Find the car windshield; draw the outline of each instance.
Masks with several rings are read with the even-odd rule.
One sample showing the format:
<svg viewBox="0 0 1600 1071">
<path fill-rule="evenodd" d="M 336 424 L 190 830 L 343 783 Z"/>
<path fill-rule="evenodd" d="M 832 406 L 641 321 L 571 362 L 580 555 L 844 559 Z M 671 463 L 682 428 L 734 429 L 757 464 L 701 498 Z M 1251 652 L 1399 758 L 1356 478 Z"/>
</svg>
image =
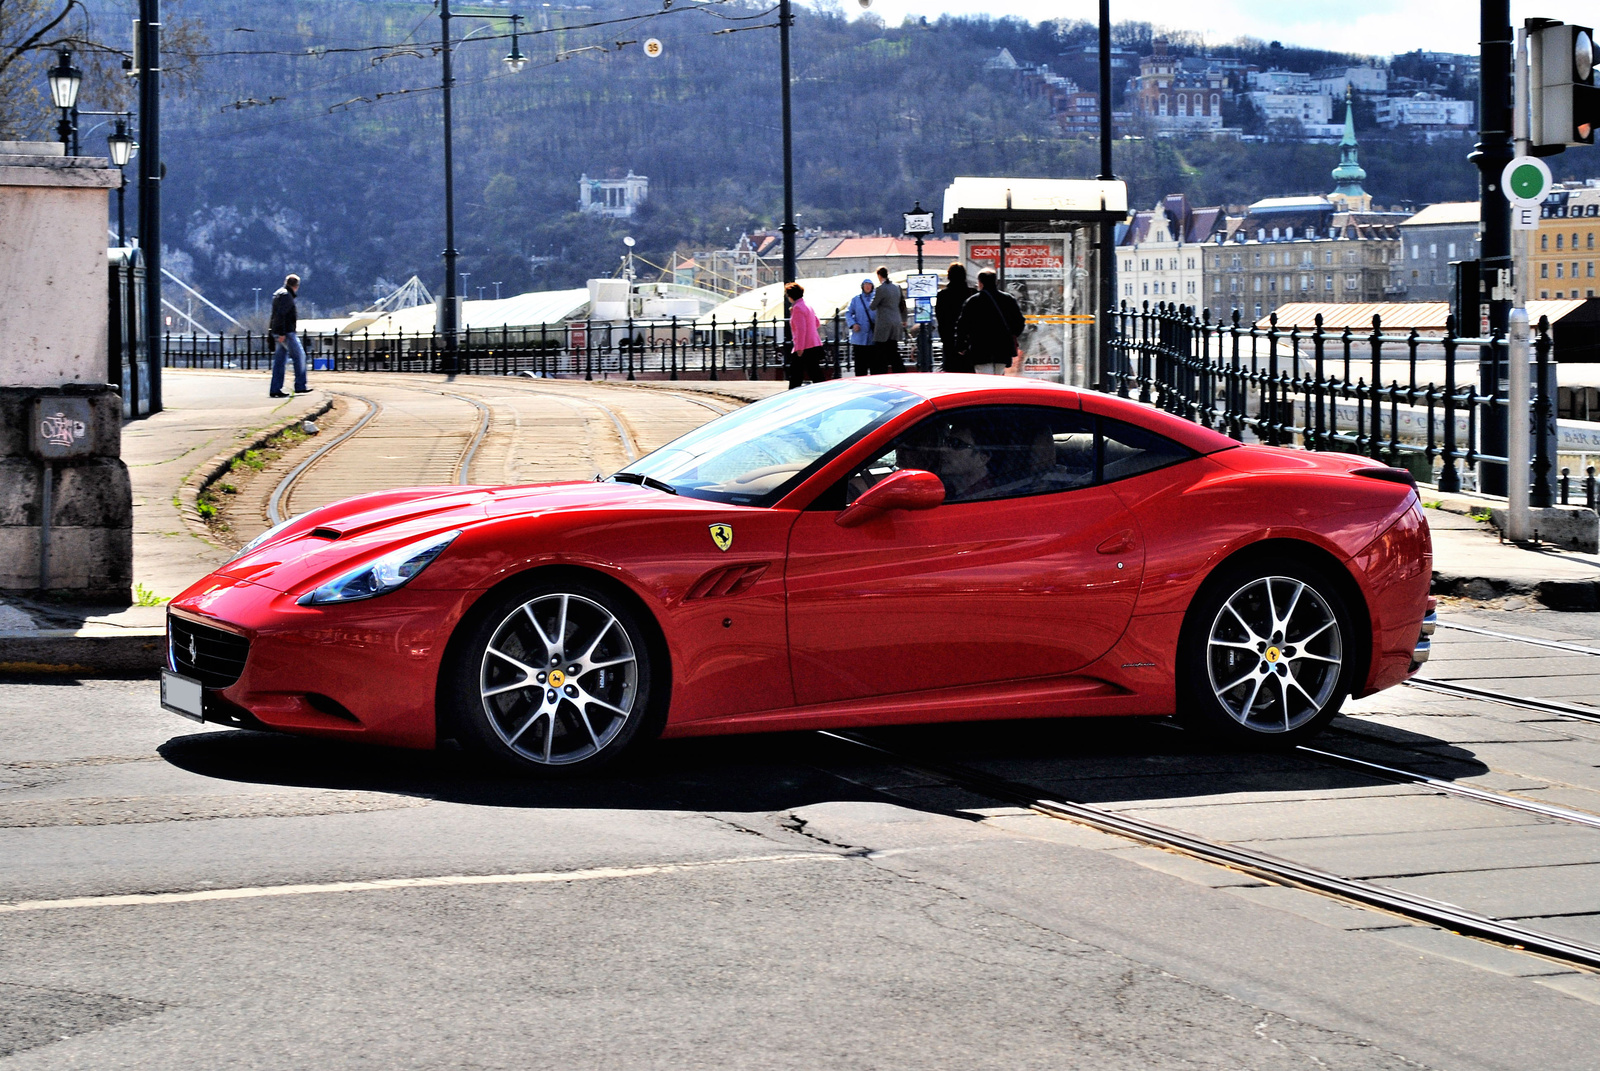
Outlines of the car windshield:
<svg viewBox="0 0 1600 1071">
<path fill-rule="evenodd" d="M 611 477 L 614 481 L 640 483 L 677 494 L 740 505 L 770 505 L 778 501 L 811 472 L 893 416 L 922 400 L 907 391 L 853 381 L 837 381 L 781 394 L 727 414 L 636 461 Z"/>
</svg>

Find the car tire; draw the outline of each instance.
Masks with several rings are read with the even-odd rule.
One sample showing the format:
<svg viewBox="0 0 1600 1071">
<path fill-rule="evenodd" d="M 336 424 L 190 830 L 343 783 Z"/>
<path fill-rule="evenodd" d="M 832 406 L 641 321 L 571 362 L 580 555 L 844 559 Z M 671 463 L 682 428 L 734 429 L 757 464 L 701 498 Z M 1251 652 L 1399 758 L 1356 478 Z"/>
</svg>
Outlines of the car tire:
<svg viewBox="0 0 1600 1071">
<path fill-rule="evenodd" d="M 1351 690 L 1357 638 L 1350 611 L 1340 587 L 1323 571 L 1293 558 L 1273 557 L 1225 567 L 1205 584 L 1186 617 L 1179 653 L 1176 682 L 1179 718 L 1186 726 L 1229 745 L 1271 750 L 1291 748 L 1316 735 L 1330 722 Z"/>
<path fill-rule="evenodd" d="M 544 776 L 571 776 L 596 770 L 658 734 L 665 719 L 653 685 L 653 646 L 636 610 L 613 593 L 581 581 L 556 579 L 524 585 L 491 597 L 473 613 L 453 645 L 442 697 L 461 744 L 518 772 Z"/>
</svg>

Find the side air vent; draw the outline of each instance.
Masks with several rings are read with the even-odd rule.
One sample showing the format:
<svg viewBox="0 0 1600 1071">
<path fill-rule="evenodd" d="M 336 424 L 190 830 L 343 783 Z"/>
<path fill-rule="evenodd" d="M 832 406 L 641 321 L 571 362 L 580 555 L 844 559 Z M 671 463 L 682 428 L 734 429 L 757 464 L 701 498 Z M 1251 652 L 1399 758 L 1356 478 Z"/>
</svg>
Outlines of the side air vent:
<svg viewBox="0 0 1600 1071">
<path fill-rule="evenodd" d="M 309 533 L 311 537 L 327 539 L 331 541 L 339 539 L 343 533 L 336 529 L 324 527 L 319 527 L 314 529 Z"/>
<path fill-rule="evenodd" d="M 692 585 L 686 596 L 686 600 L 710 598 L 738 595 L 750 589 L 768 569 L 770 563 L 742 563 L 714 569 L 703 576 Z"/>
<path fill-rule="evenodd" d="M 1353 475 L 1361 476 L 1409 486 L 1415 489 L 1416 480 L 1413 474 L 1407 469 L 1387 466 L 1370 466 L 1351 470 Z"/>
</svg>

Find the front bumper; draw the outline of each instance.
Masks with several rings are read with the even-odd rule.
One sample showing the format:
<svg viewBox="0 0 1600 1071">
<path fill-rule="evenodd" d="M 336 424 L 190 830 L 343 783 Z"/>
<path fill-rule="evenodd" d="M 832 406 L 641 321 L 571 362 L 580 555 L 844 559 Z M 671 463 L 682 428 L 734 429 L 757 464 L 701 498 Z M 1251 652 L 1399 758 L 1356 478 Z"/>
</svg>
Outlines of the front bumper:
<svg viewBox="0 0 1600 1071">
<path fill-rule="evenodd" d="M 169 611 L 168 667 L 203 683 L 205 720 L 247 728 L 265 728 L 414 748 L 434 747 L 436 737 L 436 690 L 444 650 L 459 618 L 479 593 L 406 588 L 369 600 L 326 607 L 299 607 L 291 595 L 236 579 L 212 575 L 173 601 Z M 238 654 L 237 671 L 207 677 L 192 668 L 222 668 L 207 659 L 205 638 L 234 637 L 229 653 Z M 196 635 L 201 637 L 193 655 L 185 645 Z"/>
</svg>

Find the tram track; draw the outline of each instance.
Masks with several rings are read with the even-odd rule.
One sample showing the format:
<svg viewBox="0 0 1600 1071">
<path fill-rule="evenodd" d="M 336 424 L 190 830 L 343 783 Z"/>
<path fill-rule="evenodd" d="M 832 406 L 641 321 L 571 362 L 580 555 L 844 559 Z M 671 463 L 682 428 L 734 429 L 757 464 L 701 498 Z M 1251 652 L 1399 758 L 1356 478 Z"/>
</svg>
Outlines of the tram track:
<svg viewBox="0 0 1600 1071">
<path fill-rule="evenodd" d="M 903 751 L 857 731 L 821 731 L 822 736 L 874 754 L 893 765 L 968 792 L 1248 874 L 1274 884 L 1296 887 L 1538 955 L 1565 964 L 1600 971 L 1600 948 L 1365 879 L 1349 877 L 1252 848 L 1246 848 L 1079 801 L 1054 798 L 1037 786 L 996 776 L 959 763 Z M 1488 804 L 1534 812 L 1549 819 L 1600 829 L 1600 817 L 1466 786 L 1451 786 L 1455 793 Z M 1423 775 L 1313 748 L 1296 749 L 1319 761 L 1355 768 L 1376 776 L 1419 783 L 1432 788 L 1451 784 Z"/>
<path fill-rule="evenodd" d="M 1403 682 L 1406 686 L 1420 690 L 1469 698 L 1545 713 L 1573 720 L 1600 723 L 1600 709 L 1552 700 L 1521 696 L 1449 681 L 1413 678 Z M 1600 656 L 1600 648 L 1558 640 L 1514 634 L 1461 623 L 1440 621 L 1437 627 L 1489 638 L 1589 656 Z"/>
</svg>

